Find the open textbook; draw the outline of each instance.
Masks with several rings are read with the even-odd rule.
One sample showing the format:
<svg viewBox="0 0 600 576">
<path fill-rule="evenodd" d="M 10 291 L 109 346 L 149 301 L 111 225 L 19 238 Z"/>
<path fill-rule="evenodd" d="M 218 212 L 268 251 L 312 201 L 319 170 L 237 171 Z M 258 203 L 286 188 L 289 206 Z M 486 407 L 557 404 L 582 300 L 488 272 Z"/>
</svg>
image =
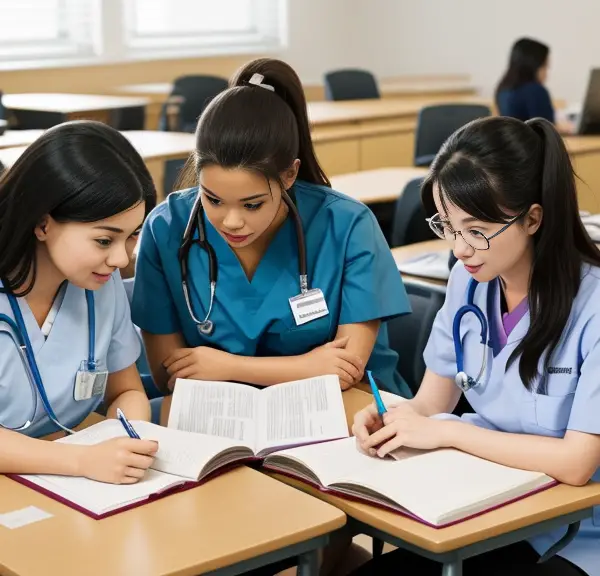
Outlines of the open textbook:
<svg viewBox="0 0 600 576">
<path fill-rule="evenodd" d="M 130 421 L 141 438 L 156 440 L 159 445 L 153 464 L 141 481 L 131 485 L 113 485 L 84 478 L 53 475 L 10 475 L 16 480 L 42 492 L 95 518 L 101 518 L 173 492 L 194 486 L 210 476 L 242 462 L 258 459 L 280 448 L 347 437 L 348 432 L 338 376 L 325 376 L 275 386 L 261 390 L 240 384 L 178 380 L 173 399 L 168 428 L 141 421 Z M 108 419 L 55 442 L 90 445 L 127 435 L 119 420 Z"/>
<path fill-rule="evenodd" d="M 422 451 L 403 448 L 392 453 L 391 458 L 380 459 L 366 455 L 358 450 L 354 437 L 327 443 L 288 449 L 268 456 L 264 461 L 264 467 L 281 474 L 296 478 L 327 492 L 376 505 L 403 514 L 428 525 L 438 528 L 453 524 L 506 504 L 556 484 L 555 480 L 541 473 L 513 469 L 452 449 Z"/>
<path fill-rule="evenodd" d="M 448 280 L 450 271 L 448 264 L 450 251 L 446 249 L 440 251 L 428 252 L 397 263 L 398 270 L 402 273 L 415 276 L 434 279 Z"/>
</svg>

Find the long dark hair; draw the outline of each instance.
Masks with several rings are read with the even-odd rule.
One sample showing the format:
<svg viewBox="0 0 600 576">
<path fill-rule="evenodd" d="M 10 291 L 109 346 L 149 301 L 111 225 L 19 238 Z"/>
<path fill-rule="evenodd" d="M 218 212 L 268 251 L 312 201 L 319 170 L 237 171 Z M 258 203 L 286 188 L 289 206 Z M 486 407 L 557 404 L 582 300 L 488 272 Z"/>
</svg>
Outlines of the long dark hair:
<svg viewBox="0 0 600 576">
<path fill-rule="evenodd" d="M 331 186 L 329 181 L 318 162 L 312 142 L 305 98 L 301 82 L 294 70 L 286 63 L 276 59 L 262 58 L 247 63 L 232 77 L 229 88 L 214 98 L 201 115 L 196 132 L 196 150 L 188 162 L 178 182 L 178 187 L 196 185 L 197 173 L 206 165 L 218 165 L 227 168 L 241 168 L 257 172 L 281 184 L 280 174 L 292 166 L 295 159 L 300 159 L 298 178 L 316 184 Z M 273 90 L 249 83 L 255 73 L 263 76 L 262 84 L 273 87 Z"/>
<path fill-rule="evenodd" d="M 508 68 L 498 85 L 496 91 L 496 98 L 500 91 L 515 89 L 527 83 L 533 82 L 537 82 L 537 71 L 547 63 L 550 50 L 548 46 L 536 40 L 528 38 L 521 38 L 513 44 L 510 54 Z"/>
<path fill-rule="evenodd" d="M 48 130 L 26 149 L 13 166 L 4 172 L 0 180 L 0 276 L 5 290 L 23 296 L 30 292 L 35 282 L 36 272 L 36 238 L 34 230 L 47 214 L 58 222 L 93 222 L 113 216 L 143 202 L 147 213 L 156 205 L 156 191 L 151 177 L 141 157 L 128 140 L 118 131 L 102 123 L 89 121 L 75 121 L 62 124 Z"/>
<path fill-rule="evenodd" d="M 538 371 L 538 362 L 544 353 L 546 368 L 566 326 L 574 300 L 580 285 L 581 265 L 585 262 L 600 267 L 600 252 L 588 235 L 579 216 L 575 178 L 570 159 L 562 138 L 550 122 L 537 118 L 525 122 L 507 117 L 494 117 L 474 121 L 460 129 L 449 138 L 436 157 L 422 188 L 422 200 L 428 213 L 436 212 L 433 196 L 434 183 L 439 187 L 442 204 L 451 203 L 479 220 L 505 224 L 516 213 L 525 213 L 533 203 L 543 206 L 542 222 L 533 239 L 535 252 L 528 296 L 531 322 L 528 331 L 511 355 L 508 366 L 520 355 L 519 374 L 525 386 L 530 390 Z"/>
</svg>

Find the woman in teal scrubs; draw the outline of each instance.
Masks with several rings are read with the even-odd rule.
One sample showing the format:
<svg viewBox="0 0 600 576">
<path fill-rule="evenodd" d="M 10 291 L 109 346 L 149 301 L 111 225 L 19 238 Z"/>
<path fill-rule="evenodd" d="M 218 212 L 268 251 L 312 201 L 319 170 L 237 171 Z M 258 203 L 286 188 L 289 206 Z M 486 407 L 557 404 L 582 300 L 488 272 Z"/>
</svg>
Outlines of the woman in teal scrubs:
<svg viewBox="0 0 600 576">
<path fill-rule="evenodd" d="M 196 134 L 196 150 L 187 166 L 196 187 L 172 194 L 150 214 L 141 233 L 132 306 L 134 323 L 141 328 L 152 374 L 159 387 L 172 389 L 176 378 L 239 381 L 262 386 L 327 374 L 338 374 L 343 389 L 362 381 L 365 369 L 370 369 L 384 389 L 409 397 L 411 393 L 396 370 L 398 355 L 389 348 L 386 320 L 411 311 L 398 270 L 375 218 L 366 206 L 332 190 L 316 159 L 311 140 L 305 99 L 299 78 L 287 64 L 273 59 L 258 59 L 244 66 L 232 81 L 232 86 L 214 99 L 201 116 Z M 209 253 L 199 234 L 205 234 L 209 249 L 214 251 L 216 281 L 212 309 Z M 308 294 L 301 292 L 301 253 L 305 247 Z M 181 258 L 187 271 L 188 303 L 184 292 Z M 189 250 L 179 251 L 188 225 Z M 297 210 L 304 238 L 297 232 Z"/>
</svg>

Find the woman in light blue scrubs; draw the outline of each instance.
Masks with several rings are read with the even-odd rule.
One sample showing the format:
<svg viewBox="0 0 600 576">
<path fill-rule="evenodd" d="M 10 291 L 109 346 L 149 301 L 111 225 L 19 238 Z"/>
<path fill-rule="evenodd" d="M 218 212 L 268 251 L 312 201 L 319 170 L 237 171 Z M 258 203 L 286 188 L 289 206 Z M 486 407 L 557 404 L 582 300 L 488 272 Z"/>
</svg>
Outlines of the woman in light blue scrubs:
<svg viewBox="0 0 600 576">
<path fill-rule="evenodd" d="M 0 391 L 0 473 L 35 473 L 83 476 L 109 483 L 134 483 L 144 476 L 158 447 L 154 441 L 119 438 L 89 447 L 47 442 L 37 439 L 63 428 L 72 429 L 104 403 L 111 418 L 120 407 L 130 419 L 150 419 L 150 407 L 135 366 L 141 347 L 132 323 L 126 294 L 117 268 L 127 266 L 127 240 L 139 230 L 147 212 L 155 206 L 156 192 L 144 162 L 125 137 L 106 125 L 94 122 L 71 122 L 50 129 L 34 142 L 0 180 Z M 29 356 L 23 358 L 17 345 L 23 343 Z"/>
<path fill-rule="evenodd" d="M 197 186 L 171 195 L 149 215 L 141 235 L 132 305 L 133 321 L 142 329 L 149 363 L 157 385 L 172 388 L 176 378 L 239 381 L 261 386 L 326 374 L 337 374 L 344 389 L 362 380 L 365 367 L 372 370 L 383 388 L 407 396 L 411 393 L 396 371 L 397 354 L 390 349 L 385 321 L 410 311 L 400 275 L 375 218 L 366 206 L 332 190 L 316 159 L 310 135 L 305 98 L 299 78 L 287 64 L 273 59 L 259 59 L 244 66 L 232 81 L 232 87 L 215 98 L 201 115 L 196 134 L 196 149 L 189 167 Z M 198 223 L 192 218 L 194 241 L 185 260 L 191 309 L 201 323 L 209 312 L 213 331 L 206 335 L 191 315 L 184 295 L 179 251 L 186 227 L 197 199 L 201 203 L 200 220 L 216 259 L 217 278 L 214 303 L 210 310 L 210 280 L 208 251 L 198 244 Z M 299 253 L 306 248 L 308 288 L 318 290 L 293 302 L 289 300 L 301 294 Z M 292 211 L 298 212 L 306 242 L 299 242 Z"/>
<path fill-rule="evenodd" d="M 384 427 L 372 406 L 355 417 L 354 431 L 362 447 L 379 458 L 398 446 L 428 449 L 452 447 L 507 466 L 543 472 L 561 482 L 577 486 L 600 478 L 600 253 L 587 234 L 579 216 L 576 187 L 570 159 L 560 135 L 547 119 L 524 121 L 500 117 L 473 122 L 455 133 L 439 152 L 421 193 L 435 233 L 449 241 L 459 262 L 451 271 L 445 303 L 437 315 L 424 356 L 428 368 L 416 397 L 384 414 Z M 576 538 L 549 560 L 539 565 L 537 559 L 564 535 L 567 527 L 464 561 L 463 575 L 600 575 L 600 509 L 595 509 L 593 517 L 582 522 Z M 424 576 L 440 574 L 440 565 L 400 549 L 366 564 L 362 573 L 388 574 L 399 569 Z M 483 312 L 489 326 L 488 345 L 481 345 L 481 324 L 474 313 L 464 315 L 460 324 L 460 344 L 456 352 L 452 330 L 458 310 L 467 303 L 469 286 L 475 290 L 471 301 Z M 449 417 L 461 395 L 454 379 L 461 370 L 474 380 L 467 386 L 466 397 L 476 413 Z M 487 366 L 480 377 L 483 351 L 487 356 Z"/>
</svg>

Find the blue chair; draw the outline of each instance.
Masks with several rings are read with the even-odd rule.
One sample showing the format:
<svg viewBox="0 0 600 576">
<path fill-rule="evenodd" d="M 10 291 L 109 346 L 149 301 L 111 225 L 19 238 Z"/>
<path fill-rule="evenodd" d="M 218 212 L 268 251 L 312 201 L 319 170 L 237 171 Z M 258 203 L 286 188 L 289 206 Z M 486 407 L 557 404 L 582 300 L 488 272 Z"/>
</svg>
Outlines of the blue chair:
<svg viewBox="0 0 600 576">
<path fill-rule="evenodd" d="M 375 99 L 380 98 L 377 82 L 373 74 L 367 71 L 358 69 L 343 69 L 326 73 L 324 78 L 325 86 L 325 94 L 326 100 L 333 101 L 364 99 Z"/>
<path fill-rule="evenodd" d="M 473 104 L 440 104 L 423 107 L 420 111 L 418 116 L 415 140 L 414 165 L 428 167 L 431 163 L 446 140 L 457 130 L 473 120 L 492 115 L 489 106 Z"/>
<path fill-rule="evenodd" d="M 391 229 L 390 240 L 390 247 L 392 248 L 429 240 L 437 238 L 437 237 L 430 228 L 426 220 L 426 214 L 421 202 L 420 189 L 424 178 L 415 178 L 407 183 L 402 193 L 396 201 Z"/>
</svg>

